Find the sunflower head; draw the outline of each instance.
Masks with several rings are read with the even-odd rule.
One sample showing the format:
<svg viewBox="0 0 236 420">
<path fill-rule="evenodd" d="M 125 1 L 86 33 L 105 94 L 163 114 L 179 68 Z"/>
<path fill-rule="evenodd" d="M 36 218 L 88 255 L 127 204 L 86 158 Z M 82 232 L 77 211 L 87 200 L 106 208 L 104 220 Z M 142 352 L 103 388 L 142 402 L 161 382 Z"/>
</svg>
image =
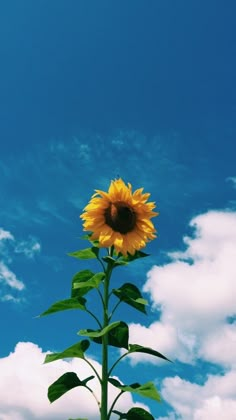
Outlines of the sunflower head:
<svg viewBox="0 0 236 420">
<path fill-rule="evenodd" d="M 138 250 L 144 247 L 146 243 L 156 237 L 155 233 L 156 231 L 150 219 L 159 214 L 153 211 L 156 203 L 147 201 L 150 195 L 149 193 L 143 193 L 143 187 L 133 192 L 131 184 L 126 185 L 121 178 L 111 182 L 108 192 L 97 190 L 84 210 L 84 213 L 80 216 L 84 221 L 83 225 L 85 231 L 92 231 L 91 240 L 99 240 L 99 247 L 106 247 L 114 246 L 116 252 L 125 255 L 128 253 L 132 255 Z"/>
</svg>

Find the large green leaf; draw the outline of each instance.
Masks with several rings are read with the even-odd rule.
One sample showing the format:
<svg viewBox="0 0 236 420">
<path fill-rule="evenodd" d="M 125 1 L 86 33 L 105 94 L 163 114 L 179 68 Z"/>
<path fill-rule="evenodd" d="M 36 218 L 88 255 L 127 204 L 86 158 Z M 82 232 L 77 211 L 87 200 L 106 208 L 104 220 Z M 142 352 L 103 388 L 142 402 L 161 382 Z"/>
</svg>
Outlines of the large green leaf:
<svg viewBox="0 0 236 420">
<path fill-rule="evenodd" d="M 94 274 L 91 270 L 86 269 L 77 273 L 73 276 L 72 281 L 71 297 L 83 296 L 84 295 L 94 288 L 93 287 L 85 284 L 86 283 L 92 278 L 95 276 L 95 272 Z M 77 283 L 82 283 L 83 285 L 83 287 L 79 289 L 79 288 L 74 289 L 74 284 L 79 284 Z"/>
<path fill-rule="evenodd" d="M 87 300 L 82 297 L 74 297 L 72 298 L 59 301 L 51 305 L 46 311 L 39 315 L 40 317 L 62 311 L 66 310 L 75 309 L 86 310 L 86 306 L 85 305 L 86 301 Z"/>
<path fill-rule="evenodd" d="M 87 289 L 88 288 L 92 289 L 94 288 L 98 288 L 103 279 L 104 279 L 105 275 L 103 272 L 101 272 L 94 275 L 89 279 L 86 281 L 78 281 L 78 280 L 73 282 L 73 289 L 81 289 L 80 292 L 82 291 L 83 293 L 83 289 Z"/>
<path fill-rule="evenodd" d="M 134 344 L 129 344 L 129 349 L 128 347 L 129 354 L 137 352 L 141 353 L 145 353 L 157 357 L 164 359 L 171 362 L 169 359 L 157 351 L 152 349 L 153 348 L 146 347 L 140 346 L 142 345 Z"/>
<path fill-rule="evenodd" d="M 70 390 L 76 387 L 81 386 L 86 387 L 87 382 L 94 378 L 94 376 L 91 376 L 81 381 L 78 377 L 74 372 L 70 372 L 63 374 L 60 378 L 51 385 L 49 386 L 48 391 L 48 398 L 50 402 L 53 402 Z"/>
<path fill-rule="evenodd" d="M 138 310 L 146 314 L 146 311 L 145 306 L 148 302 L 142 297 L 141 293 L 138 288 L 134 284 L 130 283 L 125 283 L 118 289 L 114 289 L 113 288 L 112 293 L 122 301 L 128 304 Z"/>
<path fill-rule="evenodd" d="M 47 363 L 61 359 L 68 358 L 72 358 L 76 357 L 79 358 L 84 359 L 84 352 L 89 348 L 90 344 L 89 340 L 83 340 L 79 342 L 59 353 L 55 353 L 46 355 L 46 357 L 44 363 Z"/>
<path fill-rule="evenodd" d="M 83 250 L 79 250 L 74 252 L 68 253 L 68 255 L 78 259 L 90 259 L 97 258 L 99 253 L 99 248 L 94 246 L 93 247 L 84 249 Z"/>
<path fill-rule="evenodd" d="M 128 346 L 129 332 L 127 324 L 122 321 L 119 321 L 112 323 L 108 326 L 105 328 L 101 330 L 83 330 L 79 331 L 78 335 L 86 336 L 90 337 L 93 341 L 99 344 L 103 343 L 102 342 L 102 337 L 106 334 L 108 334 L 108 344 L 115 347 L 128 349 Z"/>
<path fill-rule="evenodd" d="M 159 394 L 153 382 L 148 382 L 142 385 L 138 383 L 136 383 L 129 385 L 123 385 L 117 380 L 109 377 L 109 381 L 111 384 L 124 392 L 129 392 L 137 394 L 143 397 L 145 397 L 158 401 L 159 403 L 161 399 Z"/>
<path fill-rule="evenodd" d="M 79 335 L 86 336 L 93 338 L 96 338 L 104 336 L 106 334 L 120 324 L 120 321 L 117 321 L 110 324 L 106 327 L 100 330 L 93 330 L 89 329 L 81 330 L 78 332 Z"/>
<path fill-rule="evenodd" d="M 120 416 L 119 420 L 155 420 L 153 416 L 148 412 L 142 408 L 138 407 L 135 407 L 131 409 L 126 413 L 122 413 L 116 410 L 113 410 L 114 413 Z"/>
</svg>

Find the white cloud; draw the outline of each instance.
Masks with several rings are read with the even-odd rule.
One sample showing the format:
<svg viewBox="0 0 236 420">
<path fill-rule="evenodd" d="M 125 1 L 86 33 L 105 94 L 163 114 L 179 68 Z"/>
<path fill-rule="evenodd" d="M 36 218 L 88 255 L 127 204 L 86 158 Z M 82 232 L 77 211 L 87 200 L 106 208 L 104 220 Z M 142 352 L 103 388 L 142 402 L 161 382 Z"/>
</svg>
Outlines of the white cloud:
<svg viewBox="0 0 236 420">
<path fill-rule="evenodd" d="M 6 239 L 10 240 L 14 240 L 14 236 L 8 231 L 4 230 L 5 229 L 0 228 L 0 241 Z"/>
<path fill-rule="evenodd" d="M 168 418 L 167 416 L 163 417 L 158 417 L 158 419 L 156 420 L 177 420 L 175 414 L 172 412 L 168 414 Z"/>
<path fill-rule="evenodd" d="M 232 324 L 226 324 L 218 325 L 214 330 L 209 332 L 209 334 L 204 337 L 204 340 L 199 350 L 199 356 L 211 361 L 211 362 L 227 366 L 231 366 L 236 367 L 236 321 Z"/>
<path fill-rule="evenodd" d="M 37 254 L 40 253 L 41 249 L 41 245 L 38 240 L 31 236 L 28 239 L 28 240 L 21 241 L 16 244 L 14 251 L 17 253 L 21 253 L 25 255 L 27 257 L 31 259 Z"/>
<path fill-rule="evenodd" d="M 95 401 L 89 392 L 83 388 L 76 388 L 70 391 L 54 403 L 50 404 L 47 398 L 47 392 L 48 386 L 54 382 L 60 376 L 66 372 L 75 372 L 81 380 L 93 374 L 91 369 L 82 359 L 62 360 L 43 365 L 46 353 L 35 344 L 30 342 L 26 343 L 19 342 L 13 353 L 4 358 L 0 359 L 0 369 L 1 373 L 0 390 L 0 420 L 22 419 L 27 420 L 39 419 L 44 420 L 64 420 L 69 417 L 74 418 L 87 416 L 92 420 L 98 419 L 98 408 Z M 124 394 L 117 404 L 117 409 L 124 412 L 135 405 L 132 401 L 130 394 Z M 97 380 L 93 379 L 88 383 L 98 397 L 100 388 Z M 109 389 L 109 402 L 111 402 L 117 394 L 116 390 L 112 385 Z M 89 360 L 100 373 L 101 367 L 97 361 L 90 359 Z M 140 406 L 147 408 L 142 404 L 137 404 Z"/>
<path fill-rule="evenodd" d="M 18 303 L 22 302 L 23 299 L 21 298 L 17 298 L 15 297 L 11 294 L 6 294 L 0 297 L 1 302 L 11 302 Z"/>
<path fill-rule="evenodd" d="M 225 180 L 228 181 L 230 181 L 233 185 L 234 188 L 236 188 L 236 176 L 231 176 L 233 177 L 229 177 Z"/>
<path fill-rule="evenodd" d="M 202 420 L 215 419 L 234 420 L 236 411 L 236 371 L 232 370 L 224 375 L 209 375 L 205 383 L 202 385 L 183 380 L 177 376 L 172 378 L 168 378 L 164 379 L 162 387 L 162 395 L 165 399 L 174 409 L 178 419 L 185 420 Z"/>
<path fill-rule="evenodd" d="M 138 324 L 132 324 L 130 328 L 130 335 L 133 342 L 140 342 L 140 338 L 146 344 L 162 352 L 168 357 L 177 359 L 183 362 L 193 362 L 199 357 L 211 362 L 231 366 L 236 364 L 236 323 L 228 324 L 227 318 L 235 316 L 236 312 L 235 300 L 236 292 L 236 267 L 235 263 L 236 251 L 236 212 L 220 211 L 211 211 L 194 218 L 190 224 L 195 230 L 193 237 L 184 237 L 186 251 L 170 252 L 171 262 L 163 266 L 154 266 L 148 274 L 148 279 L 144 287 L 144 291 L 149 293 L 152 300 L 153 308 L 161 311 L 160 320 L 153 323 L 147 328 L 143 327 Z M 135 356 L 135 361 L 143 359 L 143 355 Z"/>
<path fill-rule="evenodd" d="M 18 279 L 14 273 L 2 262 L 0 262 L 0 281 L 12 288 L 20 291 L 24 289 L 24 283 Z"/>
<path fill-rule="evenodd" d="M 130 342 L 136 342 L 157 349 L 168 357 L 187 363 L 194 363 L 200 358 L 206 361 L 217 364 L 226 369 L 226 373 L 222 375 L 209 375 L 203 385 L 189 382 L 177 376 L 163 380 L 161 390 L 162 397 L 172 406 L 173 410 L 163 420 L 202 420 L 215 419 L 234 420 L 236 411 L 236 323 L 235 319 L 236 273 L 235 259 L 236 255 L 236 212 L 222 211 L 211 211 L 196 217 L 189 223 L 194 230 L 193 236 L 184 236 L 185 251 L 169 252 L 170 262 L 162 266 L 154 266 L 150 271 L 143 291 L 150 293 L 153 310 L 159 310 L 159 320 L 146 327 L 134 323 L 130 325 Z M 156 358 L 148 358 L 137 354 L 130 362 L 134 363 L 145 360 L 157 363 Z"/>
<path fill-rule="evenodd" d="M 1 253 L 0 268 L 0 282 L 1 284 L 0 301 L 5 302 L 10 302 L 18 303 L 23 300 L 21 297 L 17 297 L 12 294 L 12 291 L 16 291 L 20 292 L 25 289 L 25 285 L 23 281 L 19 279 L 17 275 L 11 270 L 10 265 L 12 261 L 13 253 L 22 254 L 27 258 L 32 259 L 37 254 L 41 251 L 41 246 L 38 240 L 32 236 L 25 240 L 20 241 L 16 240 L 12 233 L 0 227 L 0 249 Z M 9 288 L 11 289 L 9 294 Z"/>
</svg>

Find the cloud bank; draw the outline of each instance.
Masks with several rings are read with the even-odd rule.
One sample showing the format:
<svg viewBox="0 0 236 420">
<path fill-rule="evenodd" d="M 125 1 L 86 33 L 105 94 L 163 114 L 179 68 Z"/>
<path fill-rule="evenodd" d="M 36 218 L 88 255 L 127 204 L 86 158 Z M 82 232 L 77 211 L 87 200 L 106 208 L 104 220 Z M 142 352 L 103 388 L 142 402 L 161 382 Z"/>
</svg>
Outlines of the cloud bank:
<svg viewBox="0 0 236 420">
<path fill-rule="evenodd" d="M 94 399 L 88 390 L 79 387 L 70 391 L 54 403 L 50 404 L 47 398 L 47 392 L 48 386 L 58 379 L 58 377 L 67 372 L 75 372 L 81 380 L 93 374 L 91 369 L 82 359 L 62 360 L 44 365 L 43 363 L 46 355 L 36 344 L 29 342 L 21 342 L 16 345 L 15 350 L 7 357 L 0 359 L 0 369 L 1 373 L 0 390 L 0 420 L 32 420 L 36 419 L 45 420 L 64 420 L 68 418 L 88 417 L 92 420 L 98 420 L 98 408 Z M 125 412 L 131 407 L 135 405 L 132 400 L 130 394 L 124 394 L 117 404 L 117 409 Z M 93 379 L 88 383 L 98 397 L 100 388 L 97 380 Z M 117 394 L 117 390 L 110 385 L 109 392 L 109 403 L 111 403 Z M 88 359 L 99 372 L 101 372 L 101 367 L 99 363 L 91 359 Z M 142 403 L 137 405 L 148 409 Z"/>
<path fill-rule="evenodd" d="M 172 378 L 167 378 L 163 381 L 162 388 L 162 394 L 165 399 L 174 409 L 177 414 L 178 412 L 178 417 L 172 413 L 172 418 L 176 419 L 179 418 L 186 420 L 202 420 L 215 419 L 234 420 L 236 411 L 236 370 L 232 370 L 223 375 L 209 375 L 205 383 L 201 385 L 184 380 L 177 376 Z"/>
<path fill-rule="evenodd" d="M 173 360 L 198 366 L 199 360 L 215 365 L 222 374 L 214 375 L 207 374 L 207 363 L 204 371 L 199 372 L 205 376 L 203 384 L 186 381 L 178 376 L 166 378 L 162 383 L 162 396 L 175 410 L 164 420 L 202 420 L 215 419 L 234 420 L 236 411 L 236 308 L 235 304 L 236 288 L 236 212 L 228 211 L 210 211 L 192 219 L 190 224 L 193 234 L 183 238 L 185 251 L 177 251 L 169 253 L 170 262 L 162 266 L 154 266 L 149 272 L 143 290 L 150 295 L 152 303 L 152 309 L 159 312 L 159 320 L 153 323 L 148 327 L 134 323 L 130 325 L 130 341 L 147 345 L 160 351 Z M 157 363 L 155 358 L 145 358 L 140 355 L 132 357 L 131 363 L 147 360 L 152 363 Z"/>
<path fill-rule="evenodd" d="M 194 230 L 194 235 L 184 237 L 185 251 L 173 252 L 169 254 L 171 261 L 163 266 L 155 266 L 148 272 L 148 278 L 143 290 L 150 294 L 153 310 L 160 310 L 160 320 L 153 323 L 147 328 L 137 324 L 131 324 L 131 337 L 133 342 L 142 336 L 143 342 L 153 346 L 171 358 L 188 363 L 195 363 L 198 358 L 227 367 L 236 365 L 236 323 L 234 319 L 236 312 L 235 300 L 236 292 L 236 267 L 235 263 L 236 249 L 236 212 L 212 211 L 196 217 L 191 221 L 190 225 Z"/>
</svg>

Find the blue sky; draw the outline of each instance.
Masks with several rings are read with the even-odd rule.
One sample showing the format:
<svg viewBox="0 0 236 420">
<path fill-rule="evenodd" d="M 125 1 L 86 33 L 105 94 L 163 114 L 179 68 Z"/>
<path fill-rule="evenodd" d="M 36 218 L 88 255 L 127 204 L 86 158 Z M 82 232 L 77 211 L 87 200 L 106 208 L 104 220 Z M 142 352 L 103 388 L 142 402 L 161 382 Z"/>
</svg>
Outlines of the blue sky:
<svg viewBox="0 0 236 420">
<path fill-rule="evenodd" d="M 0 350 L 2 378 L 0 382 L 0 420 L 60 419 L 86 414 L 87 396 L 82 396 L 83 406 L 79 412 L 79 394 L 74 393 L 49 407 L 45 396 L 48 385 L 75 362 L 69 361 L 42 367 L 44 352 L 64 349 L 77 341 L 76 332 L 91 322 L 82 314 L 66 313 L 40 319 L 34 318 L 53 302 L 69 295 L 71 278 L 75 272 L 88 266 L 68 257 L 66 253 L 84 247 L 80 214 L 95 189 L 107 189 L 111 180 L 119 176 L 137 188 L 143 186 L 156 202 L 160 216 L 154 221 L 159 237 L 147 246 L 150 257 L 125 269 L 122 275 L 139 286 L 150 301 L 149 316 L 145 317 L 125 306 L 120 314 L 129 325 L 133 341 L 148 343 L 171 358 L 175 363 L 155 365 L 153 360 L 130 360 L 121 365 L 116 374 L 125 382 L 140 380 L 154 380 L 164 397 L 161 405 L 140 401 L 148 406 L 157 420 L 207 420 L 211 418 L 233 420 L 236 407 L 236 376 L 235 269 L 234 264 L 236 240 L 236 169 L 235 165 L 236 133 L 236 58 L 235 2 L 171 0 L 87 1 L 43 0 L 39 2 L 11 0 L 0 5 L 1 57 L 0 80 L 0 138 L 1 144 L 0 167 L 0 283 L 0 327 L 2 334 Z M 89 354 L 93 360 L 98 357 L 98 349 L 95 345 Z M 125 410 L 132 402 L 127 395 L 122 406 Z M 95 412 L 90 406 L 90 419 L 97 419 Z M 120 279 L 118 274 L 113 281 L 118 286 Z"/>
</svg>

